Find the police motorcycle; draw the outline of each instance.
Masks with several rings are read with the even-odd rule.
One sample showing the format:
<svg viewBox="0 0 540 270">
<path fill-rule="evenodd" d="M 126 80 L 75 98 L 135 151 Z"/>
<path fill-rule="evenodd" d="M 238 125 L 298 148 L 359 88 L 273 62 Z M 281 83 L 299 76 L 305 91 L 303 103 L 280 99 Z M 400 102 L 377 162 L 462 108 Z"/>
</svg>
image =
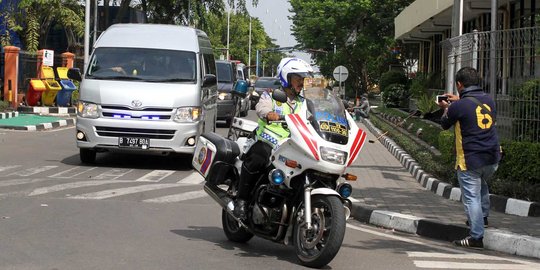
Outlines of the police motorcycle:
<svg viewBox="0 0 540 270">
<path fill-rule="evenodd" d="M 192 162 L 193 166 L 206 180 L 204 189 L 222 208 L 222 224 L 225 235 L 229 240 L 242 243 L 248 241 L 255 235 L 262 238 L 287 245 L 293 245 L 298 259 L 305 266 L 319 268 L 328 264 L 337 254 L 344 238 L 346 221 L 350 215 L 351 202 L 348 198 L 351 194 L 352 188 L 348 181 L 356 181 L 356 176 L 344 172 L 356 159 L 366 139 L 366 133 L 360 129 L 345 108 L 343 102 L 327 89 L 324 80 L 315 78 L 305 78 L 303 95 L 305 99 L 298 113 L 286 115 L 283 120 L 273 122 L 282 125 L 289 133 L 288 137 L 275 143 L 266 172 L 259 177 L 248 201 L 246 218 L 241 220 L 233 214 L 235 198 L 244 155 L 256 138 L 253 129 L 257 126 L 247 120 L 237 118 L 233 123 L 246 137 L 237 137 L 235 142 L 214 133 L 206 133 L 200 136 Z M 278 102 L 287 102 L 286 94 L 281 90 L 275 90 L 271 97 Z"/>
</svg>

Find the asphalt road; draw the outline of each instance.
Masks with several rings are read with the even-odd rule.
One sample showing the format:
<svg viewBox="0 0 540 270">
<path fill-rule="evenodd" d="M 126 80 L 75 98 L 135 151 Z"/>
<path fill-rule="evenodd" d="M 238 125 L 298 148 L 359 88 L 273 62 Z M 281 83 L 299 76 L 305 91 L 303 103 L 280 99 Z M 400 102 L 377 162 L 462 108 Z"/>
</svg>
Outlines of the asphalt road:
<svg viewBox="0 0 540 270">
<path fill-rule="evenodd" d="M 0 130 L 0 269 L 238 269 L 304 269 L 296 259 L 293 248 L 256 238 L 243 245 L 227 241 L 221 228 L 221 210 L 202 190 L 202 179 L 192 170 L 190 156 L 160 157 L 141 155 L 99 154 L 95 166 L 81 165 L 74 141 L 74 127 L 38 132 Z M 452 247 L 449 243 L 433 241 L 364 225 L 349 219 L 345 240 L 339 254 L 325 269 L 540 269 L 540 265 L 527 260 L 484 251 L 480 254 Z M 220 127 L 217 132 L 225 134 L 227 129 Z"/>
</svg>

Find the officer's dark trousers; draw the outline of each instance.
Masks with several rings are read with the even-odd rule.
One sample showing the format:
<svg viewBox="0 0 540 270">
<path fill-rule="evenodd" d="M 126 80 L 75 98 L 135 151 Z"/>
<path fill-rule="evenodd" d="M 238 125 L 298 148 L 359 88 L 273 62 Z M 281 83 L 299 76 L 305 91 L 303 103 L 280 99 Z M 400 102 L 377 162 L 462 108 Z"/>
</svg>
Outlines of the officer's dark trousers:
<svg viewBox="0 0 540 270">
<path fill-rule="evenodd" d="M 271 154 L 272 147 L 268 144 L 262 141 L 257 141 L 249 150 L 246 154 L 241 170 L 240 181 L 238 187 L 238 198 L 245 200 L 249 199 L 250 194 L 254 184 L 260 174 L 264 172 L 266 168 L 269 163 L 269 158 Z"/>
</svg>

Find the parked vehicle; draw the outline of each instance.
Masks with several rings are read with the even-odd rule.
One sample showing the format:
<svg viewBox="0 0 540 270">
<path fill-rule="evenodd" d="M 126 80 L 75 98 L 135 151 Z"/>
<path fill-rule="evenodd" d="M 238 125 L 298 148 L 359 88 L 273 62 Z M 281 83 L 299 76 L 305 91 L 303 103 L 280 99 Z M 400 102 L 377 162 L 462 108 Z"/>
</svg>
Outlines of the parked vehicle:
<svg viewBox="0 0 540 270">
<path fill-rule="evenodd" d="M 339 251 L 345 232 L 345 223 L 350 214 L 351 202 L 346 198 L 351 195 L 352 187 L 346 180 L 356 180 L 355 176 L 345 173 L 346 168 L 355 160 L 365 141 L 366 133 L 359 129 L 339 98 L 325 88 L 321 87 L 304 89 L 305 98 L 299 113 L 286 115 L 284 121 L 273 121 L 277 124 L 282 124 L 290 133 L 289 137 L 277 142 L 270 158 L 271 165 L 255 179 L 256 183 L 247 205 L 247 214 L 245 219 L 236 217 L 233 213 L 243 159 L 242 158 L 252 144 L 250 137 L 240 137 L 234 142 L 215 133 L 202 134 L 191 164 L 204 176 L 206 181 L 204 189 L 222 208 L 222 224 L 225 235 L 229 240 L 242 243 L 248 241 L 255 235 L 275 242 L 293 245 L 297 256 L 301 263 L 310 267 L 322 267 L 329 263 Z M 253 134 L 253 128 L 258 126 L 255 122 L 244 119 L 235 119 L 234 124 L 244 131 L 243 134 Z M 276 101 L 287 102 L 286 94 L 281 90 L 274 90 L 273 97 Z"/>
<path fill-rule="evenodd" d="M 235 111 L 235 103 L 233 98 L 232 91 L 237 81 L 240 80 L 237 76 L 237 67 L 235 62 L 223 60 L 216 61 L 217 70 L 218 92 L 218 115 L 217 119 L 226 121 L 227 125 L 230 125 L 230 121 L 236 115 L 233 115 Z M 247 116 L 249 109 L 249 97 L 247 96 L 241 99 L 240 109 L 238 111 L 241 117 Z"/>
<path fill-rule="evenodd" d="M 255 105 L 257 104 L 259 100 L 261 95 L 266 91 L 270 93 L 275 89 L 279 89 L 281 85 L 279 79 L 275 77 L 258 77 L 253 86 L 253 92 L 252 92 L 250 97 L 251 105 L 251 109 L 255 109 Z"/>
<path fill-rule="evenodd" d="M 91 163 L 95 161 L 97 152 L 106 151 L 140 152 L 158 154 L 181 153 L 193 154 L 199 134 L 214 131 L 217 114 L 216 105 L 217 96 L 216 67 L 211 44 L 207 36 L 203 31 L 188 27 L 168 25 L 148 24 L 115 24 L 103 32 L 95 44 L 83 78 L 77 68 L 69 70 L 69 77 L 81 81 L 76 126 L 76 138 L 82 162 Z"/>
</svg>

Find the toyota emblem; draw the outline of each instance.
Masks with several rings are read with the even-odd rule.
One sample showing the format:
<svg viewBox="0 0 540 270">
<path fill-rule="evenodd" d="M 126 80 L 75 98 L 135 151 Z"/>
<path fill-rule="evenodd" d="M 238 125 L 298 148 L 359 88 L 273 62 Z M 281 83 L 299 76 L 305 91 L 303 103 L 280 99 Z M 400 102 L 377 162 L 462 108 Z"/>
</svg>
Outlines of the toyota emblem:
<svg viewBox="0 0 540 270">
<path fill-rule="evenodd" d="M 135 108 L 140 108 L 142 106 L 142 102 L 139 100 L 133 100 L 131 103 L 131 105 Z"/>
</svg>

